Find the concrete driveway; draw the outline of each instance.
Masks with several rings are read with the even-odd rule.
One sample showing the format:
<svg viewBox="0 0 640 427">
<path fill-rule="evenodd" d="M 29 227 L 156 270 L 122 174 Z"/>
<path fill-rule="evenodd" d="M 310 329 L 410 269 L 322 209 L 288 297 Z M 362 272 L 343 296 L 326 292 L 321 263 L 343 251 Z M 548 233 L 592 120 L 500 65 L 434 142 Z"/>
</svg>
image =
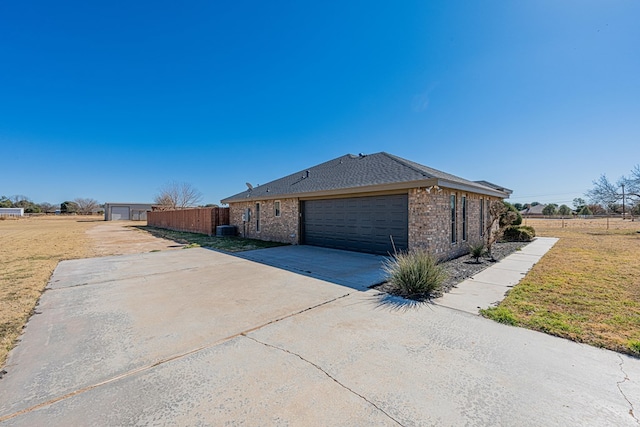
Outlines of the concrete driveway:
<svg viewBox="0 0 640 427">
<path fill-rule="evenodd" d="M 640 397 L 640 360 L 518 328 L 505 326 L 470 314 L 435 305 L 382 304 L 375 290 L 364 291 L 205 249 L 183 250 L 61 262 L 18 346 L 9 357 L 4 378 L 0 379 L 0 423 L 19 426 L 126 425 L 468 425 L 478 426 L 639 425 Z"/>
<path fill-rule="evenodd" d="M 363 291 L 374 285 L 384 282 L 385 276 L 381 266 L 386 257 L 379 255 L 332 249 L 314 246 L 302 245 L 290 245 L 279 247 L 241 252 L 235 256 L 254 261 L 296 273 Z"/>
</svg>

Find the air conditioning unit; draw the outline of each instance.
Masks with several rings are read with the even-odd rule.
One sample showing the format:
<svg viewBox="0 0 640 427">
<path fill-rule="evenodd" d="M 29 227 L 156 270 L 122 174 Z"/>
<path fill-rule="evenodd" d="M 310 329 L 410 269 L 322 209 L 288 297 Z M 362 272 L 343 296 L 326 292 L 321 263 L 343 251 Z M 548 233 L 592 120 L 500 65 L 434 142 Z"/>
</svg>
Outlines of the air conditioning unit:
<svg viewBox="0 0 640 427">
<path fill-rule="evenodd" d="M 237 235 L 237 231 L 236 226 L 228 225 L 223 225 L 219 226 L 216 226 L 216 236 L 220 237 L 225 236 L 235 236 Z"/>
</svg>

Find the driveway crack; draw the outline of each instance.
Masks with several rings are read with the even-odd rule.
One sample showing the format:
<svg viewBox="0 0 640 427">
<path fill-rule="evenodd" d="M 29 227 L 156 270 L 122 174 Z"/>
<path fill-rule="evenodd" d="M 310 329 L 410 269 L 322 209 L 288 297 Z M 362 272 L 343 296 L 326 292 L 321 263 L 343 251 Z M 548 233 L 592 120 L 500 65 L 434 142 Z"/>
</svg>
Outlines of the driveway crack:
<svg viewBox="0 0 640 427">
<path fill-rule="evenodd" d="M 617 382 L 616 385 L 619 391 L 629 405 L 630 406 L 629 413 L 634 420 L 635 420 L 638 425 L 640 425 L 640 419 L 637 418 L 634 413 L 634 407 L 631 401 L 627 397 L 623 391 L 621 387 L 622 384 L 630 380 L 627 373 L 624 370 L 624 360 L 619 354 L 618 356 L 620 360 L 619 367 L 621 371 L 624 376 L 623 380 Z"/>
<path fill-rule="evenodd" d="M 66 286 L 52 287 L 58 280 L 55 282 L 50 281 L 44 291 L 57 291 L 74 288 L 88 286 L 108 284 L 125 280 L 129 280 L 138 279 L 142 278 L 146 280 L 149 277 L 154 276 L 158 276 L 163 275 L 168 273 L 166 272 L 154 272 L 156 273 L 140 274 L 107 280 L 98 280 L 94 282 L 87 282 L 83 283 L 73 284 Z M 180 272 L 191 271 L 199 269 L 201 267 L 189 267 L 185 268 L 179 269 L 174 270 L 174 272 Z"/>
<path fill-rule="evenodd" d="M 207 349 L 212 348 L 238 337 L 243 336 L 250 338 L 246 334 L 255 331 L 286 319 L 317 308 L 349 296 L 350 292 L 345 294 L 289 314 L 269 321 L 252 328 L 231 335 L 226 337 L 190 350 L 175 354 L 148 364 L 139 367 L 99 382 L 70 392 L 23 409 L 16 412 L 4 415 L 0 415 L 0 423 L 13 418 L 17 417 L 70 398 L 77 395 L 90 391 L 94 389 L 123 379 L 152 369 L 156 367 L 173 361 L 178 360 Z M 1 371 L 0 378 L 7 373 L 5 371 Z"/>
<path fill-rule="evenodd" d="M 304 362 L 312 366 L 324 374 L 330 379 L 349 392 L 357 396 L 375 408 L 399 426 L 405 427 L 400 422 L 375 403 L 368 399 L 363 395 L 348 387 L 317 364 L 305 358 L 299 354 L 291 351 L 259 340 L 244 333 L 241 334 L 241 335 L 257 343 L 289 354 L 298 358 Z"/>
</svg>

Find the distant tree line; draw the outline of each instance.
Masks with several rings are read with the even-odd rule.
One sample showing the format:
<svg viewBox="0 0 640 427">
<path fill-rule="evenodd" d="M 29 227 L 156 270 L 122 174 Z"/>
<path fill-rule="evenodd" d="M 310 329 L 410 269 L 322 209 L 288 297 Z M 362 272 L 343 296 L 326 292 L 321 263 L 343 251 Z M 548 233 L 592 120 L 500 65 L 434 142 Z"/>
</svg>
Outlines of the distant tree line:
<svg viewBox="0 0 640 427">
<path fill-rule="evenodd" d="M 628 175 L 624 175 L 614 182 L 608 179 L 603 173 L 598 180 L 593 181 L 593 188 L 585 193 L 586 200 L 582 198 L 574 198 L 573 203 L 573 209 L 565 204 L 560 205 L 551 203 L 544 206 L 541 214 L 550 216 L 557 215 L 567 216 L 572 214 L 581 215 L 597 215 L 618 214 L 636 216 L 640 216 L 640 165 L 636 165 Z M 540 205 L 539 201 L 525 204 L 515 202 L 513 206 L 519 211 L 535 206 Z"/>
<path fill-rule="evenodd" d="M 22 195 L 15 195 L 10 197 L 0 196 L 0 208 L 23 208 L 25 213 L 54 213 L 59 210 L 60 213 L 71 214 L 92 214 L 105 206 L 100 204 L 94 199 L 90 198 L 77 198 L 72 201 L 65 201 L 58 205 L 55 205 L 47 202 L 35 203 L 26 196 Z"/>
<path fill-rule="evenodd" d="M 588 204 L 583 198 L 575 198 L 573 201 L 573 208 L 564 203 L 560 205 L 556 203 L 541 204 L 540 202 L 524 203 L 526 204 L 518 203 L 514 203 L 513 205 L 519 212 L 535 206 L 542 205 L 543 207 L 541 213 L 546 216 L 557 216 L 586 215 L 602 215 L 607 214 L 607 210 L 599 205 L 594 203 Z"/>
</svg>

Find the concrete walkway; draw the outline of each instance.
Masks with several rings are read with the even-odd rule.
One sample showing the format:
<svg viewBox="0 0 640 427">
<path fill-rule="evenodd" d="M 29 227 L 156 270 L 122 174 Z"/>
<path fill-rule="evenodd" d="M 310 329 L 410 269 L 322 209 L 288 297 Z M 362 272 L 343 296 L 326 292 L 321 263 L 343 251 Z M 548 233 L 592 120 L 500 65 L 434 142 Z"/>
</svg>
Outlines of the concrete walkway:
<svg viewBox="0 0 640 427">
<path fill-rule="evenodd" d="M 440 298 L 434 300 L 435 304 L 477 315 L 479 310 L 496 305 L 504 299 L 506 293 L 521 281 L 528 272 L 554 245 L 558 240 L 557 238 L 539 237 L 519 251 L 508 256 L 492 266 L 463 281 Z"/>
</svg>

